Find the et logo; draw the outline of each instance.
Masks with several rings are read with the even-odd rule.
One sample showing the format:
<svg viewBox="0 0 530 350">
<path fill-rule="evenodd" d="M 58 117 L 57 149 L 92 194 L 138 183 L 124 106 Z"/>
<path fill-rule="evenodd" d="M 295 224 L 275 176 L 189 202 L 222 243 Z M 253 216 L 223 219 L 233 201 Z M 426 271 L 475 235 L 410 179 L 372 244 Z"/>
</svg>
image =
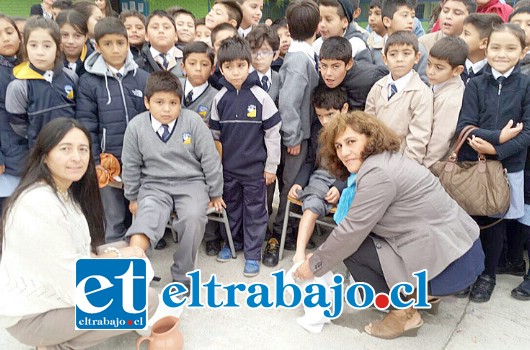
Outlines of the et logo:
<svg viewBox="0 0 530 350">
<path fill-rule="evenodd" d="M 146 263 L 143 259 L 79 259 L 76 263 L 76 323 L 75 328 L 79 330 L 90 330 L 145 329 L 147 325 L 147 300 Z"/>
</svg>

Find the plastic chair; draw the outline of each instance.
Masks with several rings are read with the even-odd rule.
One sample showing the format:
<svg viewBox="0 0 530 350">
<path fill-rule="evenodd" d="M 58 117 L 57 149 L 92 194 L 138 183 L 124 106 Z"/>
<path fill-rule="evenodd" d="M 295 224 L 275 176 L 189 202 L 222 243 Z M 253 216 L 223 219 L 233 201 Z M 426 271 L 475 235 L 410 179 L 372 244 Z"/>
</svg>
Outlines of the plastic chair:
<svg viewBox="0 0 530 350">
<path fill-rule="evenodd" d="M 294 212 L 290 210 L 291 204 L 297 205 L 301 207 L 302 206 L 302 202 L 290 196 L 287 197 L 288 200 L 286 206 L 282 230 L 279 255 L 279 260 L 282 260 L 287 231 L 289 217 L 293 217 L 298 219 L 302 219 L 302 215 L 298 213 Z M 319 225 L 331 228 L 335 228 L 337 225 L 334 223 L 332 223 L 322 220 L 320 218 L 316 220 L 316 225 L 318 231 Z M 331 209 L 330 214 L 334 214 L 336 211 L 336 205 Z"/>
</svg>

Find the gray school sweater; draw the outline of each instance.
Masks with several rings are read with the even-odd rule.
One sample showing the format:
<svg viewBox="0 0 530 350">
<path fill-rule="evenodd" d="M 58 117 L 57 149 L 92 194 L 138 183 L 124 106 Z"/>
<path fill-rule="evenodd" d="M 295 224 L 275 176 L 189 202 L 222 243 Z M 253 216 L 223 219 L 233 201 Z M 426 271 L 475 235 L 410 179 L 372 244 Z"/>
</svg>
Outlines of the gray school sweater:
<svg viewBox="0 0 530 350">
<path fill-rule="evenodd" d="M 282 121 L 282 142 L 285 146 L 290 147 L 298 145 L 304 140 L 310 138 L 310 132 L 313 109 L 311 105 L 311 92 L 317 86 L 319 77 L 314 64 L 305 52 L 288 52 L 285 57 L 282 66 L 279 71 L 281 83 L 279 98 L 279 111 Z"/>
<path fill-rule="evenodd" d="M 182 103 L 183 108 L 189 109 L 199 114 L 205 123 L 209 123 L 208 122 L 210 118 L 212 101 L 219 90 L 215 89 L 212 85 L 208 84 L 208 86 L 200 96 L 194 98 L 191 104 L 187 106 L 184 106 L 185 95 L 183 96 Z M 183 87 L 183 91 L 185 91 L 185 87 L 187 82 L 186 79 L 180 79 L 181 83 Z"/>
<path fill-rule="evenodd" d="M 211 133 L 199 116 L 193 111 L 182 109 L 168 141 L 164 143 L 152 127 L 150 114 L 148 111 L 140 114 L 130 121 L 125 133 L 122 155 L 123 168 L 122 173 L 126 198 L 132 201 L 136 200 L 141 186 L 147 183 L 159 185 L 162 190 L 172 182 L 188 182 L 199 181 L 207 184 L 210 198 L 221 197 L 223 188 L 223 178 L 221 160 L 215 146 Z"/>
</svg>

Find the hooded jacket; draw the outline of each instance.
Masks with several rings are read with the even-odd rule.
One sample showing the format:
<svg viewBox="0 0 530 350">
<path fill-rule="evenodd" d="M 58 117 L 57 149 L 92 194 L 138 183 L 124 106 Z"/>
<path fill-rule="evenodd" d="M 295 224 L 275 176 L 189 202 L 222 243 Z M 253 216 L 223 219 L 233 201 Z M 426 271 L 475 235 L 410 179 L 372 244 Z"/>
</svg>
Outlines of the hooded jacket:
<svg viewBox="0 0 530 350">
<path fill-rule="evenodd" d="M 15 176 L 20 176 L 28 151 L 28 147 L 27 140 L 23 137 L 15 133 L 9 123 L 9 115 L 5 107 L 5 99 L 7 87 L 10 81 L 14 80 L 13 71 L 15 58 L 6 58 L 0 55 L 0 165 L 5 165 L 5 173 Z"/>
<path fill-rule="evenodd" d="M 51 83 L 45 80 L 44 76 L 45 72 L 39 70 L 27 61 L 13 68 L 13 74 L 16 79 L 10 82 L 7 88 L 5 108 L 9 114 L 9 122 L 14 132 L 26 139 L 30 149 L 34 146 L 37 136 L 44 125 L 53 119 L 61 117 L 75 117 L 75 102 L 77 79 L 76 74 L 60 65 L 55 71 Z"/>
<path fill-rule="evenodd" d="M 155 59 L 151 53 L 149 44 L 145 43 L 140 52 L 138 56 L 135 60 L 139 67 L 149 73 L 155 72 L 163 70 L 161 66 L 157 63 Z M 168 70 L 179 78 L 185 77 L 183 70 L 182 71 L 183 53 L 179 48 L 175 47 L 175 63 L 173 66 L 169 65 Z"/>
<path fill-rule="evenodd" d="M 124 65 L 124 75 L 120 78 L 111 72 L 101 54 L 96 52 L 87 58 L 85 65 L 87 73 L 82 76 L 79 83 L 79 92 L 77 102 L 76 118 L 84 124 L 90 132 L 92 140 L 92 146 L 94 157 L 98 158 L 101 152 L 108 152 L 120 159 L 123 145 L 123 138 L 128 122 L 137 115 L 145 111 L 144 98 L 143 94 L 148 77 L 148 73 L 138 68 L 138 65 L 134 62 L 132 54 L 129 52 Z"/>
</svg>

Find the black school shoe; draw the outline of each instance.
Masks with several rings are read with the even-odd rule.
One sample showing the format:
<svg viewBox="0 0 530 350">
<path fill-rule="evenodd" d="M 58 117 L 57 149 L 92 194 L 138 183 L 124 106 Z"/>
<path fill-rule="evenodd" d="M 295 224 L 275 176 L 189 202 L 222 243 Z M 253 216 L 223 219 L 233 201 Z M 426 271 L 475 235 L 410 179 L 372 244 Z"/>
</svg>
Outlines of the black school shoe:
<svg viewBox="0 0 530 350">
<path fill-rule="evenodd" d="M 511 296 L 516 299 L 524 301 L 530 300 L 530 274 L 524 275 L 524 279 L 522 283 L 511 291 Z"/>
<path fill-rule="evenodd" d="M 478 277 L 471 290 L 469 297 L 471 301 L 479 303 L 486 302 L 490 300 L 493 291 L 496 284 L 496 278 L 493 276 L 491 276 L 484 274 Z"/>
<path fill-rule="evenodd" d="M 505 266 L 498 266 L 496 269 L 496 274 L 507 274 L 517 276 L 524 276 L 526 272 L 526 262 L 523 260 L 520 264 L 516 265 L 508 261 L 506 262 Z"/>
<path fill-rule="evenodd" d="M 161 238 L 157 243 L 155 247 L 156 250 L 161 250 L 165 248 L 166 248 L 167 244 L 167 243 L 164 238 Z"/>
<path fill-rule="evenodd" d="M 455 297 L 458 298 L 468 298 L 471 291 L 472 285 L 452 295 Z"/>
<path fill-rule="evenodd" d="M 275 267 L 279 262 L 279 244 L 277 239 L 276 238 L 272 238 L 268 240 L 268 241 L 262 257 L 262 263 L 266 266 L 271 267 Z"/>
<path fill-rule="evenodd" d="M 207 256 L 217 256 L 221 249 L 221 243 L 219 239 L 212 239 L 214 240 L 207 241 L 206 244 L 206 252 Z"/>
</svg>

